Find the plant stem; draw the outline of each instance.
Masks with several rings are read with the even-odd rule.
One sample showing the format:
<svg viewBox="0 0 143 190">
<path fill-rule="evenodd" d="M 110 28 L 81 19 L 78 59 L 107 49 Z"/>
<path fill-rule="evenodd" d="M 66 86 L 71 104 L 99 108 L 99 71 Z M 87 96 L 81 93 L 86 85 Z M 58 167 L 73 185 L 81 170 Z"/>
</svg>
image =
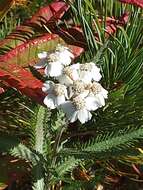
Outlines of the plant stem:
<svg viewBox="0 0 143 190">
<path fill-rule="evenodd" d="M 57 158 L 56 154 L 59 146 L 62 135 L 65 129 L 65 126 L 62 126 L 58 133 L 56 137 L 55 142 L 53 149 L 53 157 L 52 164 L 53 166 L 56 162 L 56 158 Z"/>
</svg>

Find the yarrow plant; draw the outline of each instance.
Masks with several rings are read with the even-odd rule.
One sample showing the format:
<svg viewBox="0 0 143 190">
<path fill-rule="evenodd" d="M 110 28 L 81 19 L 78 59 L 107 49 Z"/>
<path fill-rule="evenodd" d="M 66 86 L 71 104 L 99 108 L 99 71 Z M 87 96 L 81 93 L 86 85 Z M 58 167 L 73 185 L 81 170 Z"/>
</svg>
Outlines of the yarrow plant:
<svg viewBox="0 0 143 190">
<path fill-rule="evenodd" d="M 103 88 L 99 82 L 102 77 L 100 73 L 100 69 L 92 62 L 81 64 L 82 63 L 71 64 L 74 56 L 68 48 L 62 45 L 58 45 L 55 51 L 51 53 L 43 52 L 38 54 L 39 59 L 40 59 L 39 63 L 34 68 L 45 68 L 45 75 L 52 78 L 43 84 L 42 90 L 48 95 L 44 99 L 44 103 L 47 107 L 51 109 L 60 108 L 64 111 L 68 119 L 71 123 L 76 121 L 78 119 L 82 124 L 90 120 L 92 117 L 91 111 L 94 111 L 101 107 L 105 105 L 105 99 L 107 99 L 108 91 Z"/>
</svg>

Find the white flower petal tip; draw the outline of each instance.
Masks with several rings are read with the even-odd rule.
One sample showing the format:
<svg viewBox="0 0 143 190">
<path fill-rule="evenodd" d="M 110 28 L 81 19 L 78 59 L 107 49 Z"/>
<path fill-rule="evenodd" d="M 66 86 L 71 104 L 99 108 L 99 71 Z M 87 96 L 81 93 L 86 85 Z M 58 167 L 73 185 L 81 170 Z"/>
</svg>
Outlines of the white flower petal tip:
<svg viewBox="0 0 143 190">
<path fill-rule="evenodd" d="M 56 108 L 55 103 L 55 99 L 54 95 L 53 97 L 49 95 L 44 98 L 44 103 L 47 107 L 51 109 L 55 109 Z"/>
<path fill-rule="evenodd" d="M 57 52 L 58 50 L 58 52 L 67 54 L 69 57 L 74 58 L 74 56 L 70 49 L 67 47 L 63 46 L 59 44 L 58 45 L 56 49 Z"/>
<path fill-rule="evenodd" d="M 93 82 L 91 85 L 90 96 L 94 97 L 99 107 L 105 106 L 105 99 L 107 99 L 108 95 L 108 91 L 103 88 L 98 82 Z"/>
<path fill-rule="evenodd" d="M 48 53 L 44 51 L 45 52 L 38 53 L 38 57 L 39 59 L 43 59 L 47 58 L 48 54 Z"/>
<path fill-rule="evenodd" d="M 47 57 L 48 53 L 46 52 L 40 52 L 42 53 L 38 53 L 38 57 L 40 60 L 35 66 L 34 64 L 34 68 L 39 69 L 44 68 L 47 64 Z"/>
<path fill-rule="evenodd" d="M 70 65 L 72 60 L 74 57 L 74 56 L 69 49 L 69 48 L 66 47 L 61 45 L 58 45 L 56 49 L 56 53 L 58 54 L 59 58 L 59 60 L 62 64 L 66 66 L 66 65 Z"/>
</svg>

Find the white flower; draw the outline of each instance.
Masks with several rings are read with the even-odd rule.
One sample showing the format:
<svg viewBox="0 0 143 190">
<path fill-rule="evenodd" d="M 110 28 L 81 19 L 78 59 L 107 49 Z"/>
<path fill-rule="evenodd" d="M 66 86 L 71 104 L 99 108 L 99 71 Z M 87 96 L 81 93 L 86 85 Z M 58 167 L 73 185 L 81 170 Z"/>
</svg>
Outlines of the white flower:
<svg viewBox="0 0 143 190">
<path fill-rule="evenodd" d="M 68 98 L 67 95 L 67 91 L 66 86 L 59 84 L 55 84 L 54 82 L 50 81 L 46 81 L 44 84 L 43 88 L 42 89 L 44 92 L 48 94 L 45 98 L 44 100 L 44 104 L 49 108 L 51 109 L 55 109 L 57 107 L 61 104 L 64 103 L 66 98 Z"/>
<path fill-rule="evenodd" d="M 47 59 L 48 53 L 44 51 L 45 52 L 38 53 L 38 58 L 40 59 L 39 63 L 37 63 L 34 67 L 37 69 L 44 68 L 47 64 Z"/>
<path fill-rule="evenodd" d="M 68 66 L 64 68 L 62 73 L 58 78 L 57 76 L 57 80 L 62 84 L 66 84 L 64 85 L 68 86 L 70 85 L 73 84 L 73 82 L 79 79 L 79 74 L 78 69 L 74 66 L 77 64 L 73 64 L 75 65 Z"/>
<path fill-rule="evenodd" d="M 91 119 L 92 115 L 90 112 L 90 111 L 94 111 L 94 110 L 98 109 L 98 103 L 97 103 L 95 98 L 93 97 L 86 96 L 80 95 L 78 96 L 77 96 L 71 101 L 67 101 L 62 104 L 61 104 L 60 108 L 61 107 L 66 114 L 66 115 L 68 119 L 71 123 L 76 121 L 78 118 L 79 120 L 82 124 L 86 122 Z"/>
<path fill-rule="evenodd" d="M 92 81 L 92 80 L 96 81 L 100 81 L 101 77 L 102 77 L 100 73 L 100 69 L 95 65 L 96 64 L 92 62 L 88 62 L 90 63 L 80 64 L 80 76 L 79 76 L 81 80 L 85 82 L 86 83 L 88 83 Z"/>
<path fill-rule="evenodd" d="M 87 86 L 87 89 L 91 90 L 90 91 L 90 96 L 95 97 L 97 102 L 98 102 L 99 106 L 100 107 L 105 106 L 105 99 L 107 99 L 108 95 L 108 91 L 103 88 L 99 83 L 95 82 L 91 83 L 91 84 Z"/>
<path fill-rule="evenodd" d="M 40 60 L 39 63 L 34 66 L 34 67 L 38 69 L 46 67 L 45 68 L 45 74 L 48 76 L 54 77 L 58 77 L 58 76 L 62 75 L 62 72 L 65 66 L 69 65 L 74 57 L 74 56 L 67 47 L 66 47 L 59 45 L 58 46 L 55 51 L 55 52 L 49 54 L 46 52 L 39 53 L 38 56 Z"/>
<path fill-rule="evenodd" d="M 56 53 L 57 51 L 59 55 L 59 62 L 60 62 L 64 65 L 70 65 L 71 63 L 72 58 L 74 58 L 74 55 L 70 52 L 69 48 L 66 47 L 59 44 L 58 45 L 56 49 Z"/>
</svg>

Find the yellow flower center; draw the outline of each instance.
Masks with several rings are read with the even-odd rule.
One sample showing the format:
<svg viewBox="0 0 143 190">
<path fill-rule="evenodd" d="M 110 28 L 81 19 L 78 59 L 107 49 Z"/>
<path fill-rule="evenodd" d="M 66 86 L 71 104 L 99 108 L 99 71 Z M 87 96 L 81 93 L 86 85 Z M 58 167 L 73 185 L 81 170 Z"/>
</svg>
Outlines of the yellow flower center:
<svg viewBox="0 0 143 190">
<path fill-rule="evenodd" d="M 63 71 L 63 73 L 73 80 L 73 74 L 72 76 L 73 73 L 71 68 L 69 67 L 65 67 Z"/>
<path fill-rule="evenodd" d="M 93 82 L 90 89 L 91 89 L 91 92 L 95 95 L 100 93 L 102 88 L 100 84 L 96 82 Z"/>
<path fill-rule="evenodd" d="M 85 91 L 85 85 L 82 81 L 78 80 L 76 81 L 74 81 L 73 86 L 73 90 L 75 94 L 79 94 Z"/>
<path fill-rule="evenodd" d="M 85 106 L 85 102 L 81 97 L 77 96 L 78 97 L 73 98 L 73 103 L 77 110 L 83 109 Z"/>
<path fill-rule="evenodd" d="M 60 84 L 56 84 L 54 88 L 54 93 L 56 96 L 60 96 L 65 95 L 65 86 Z"/>
</svg>

